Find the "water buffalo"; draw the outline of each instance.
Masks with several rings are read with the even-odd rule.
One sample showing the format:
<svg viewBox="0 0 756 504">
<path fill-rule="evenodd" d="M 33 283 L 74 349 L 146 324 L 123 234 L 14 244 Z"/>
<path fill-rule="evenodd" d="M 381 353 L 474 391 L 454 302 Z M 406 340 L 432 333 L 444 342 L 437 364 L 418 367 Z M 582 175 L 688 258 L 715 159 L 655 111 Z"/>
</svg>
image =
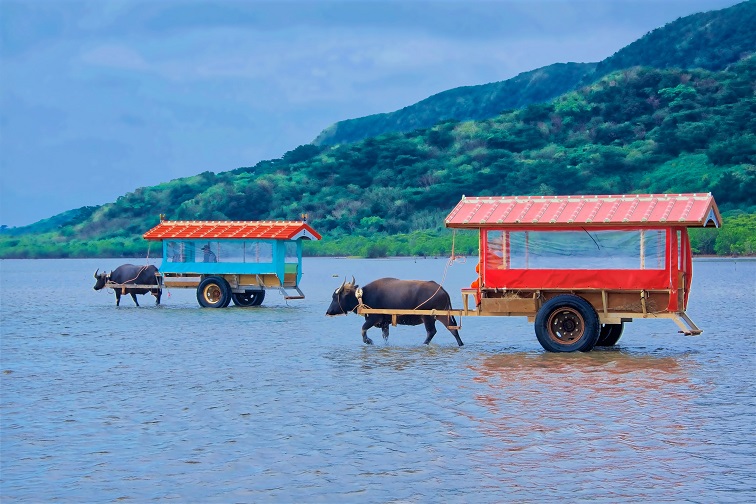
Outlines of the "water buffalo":
<svg viewBox="0 0 756 504">
<path fill-rule="evenodd" d="M 333 294 L 332 301 L 326 312 L 327 316 L 344 315 L 350 312 L 355 312 L 359 304 L 358 295 L 367 307 L 376 309 L 425 310 L 446 310 L 451 308 L 451 302 L 448 294 L 438 283 L 431 281 L 403 280 L 392 278 L 384 278 L 373 281 L 360 289 L 353 277 L 351 283 L 344 282 Z M 427 334 L 424 344 L 429 344 L 436 333 L 435 321 L 439 319 L 446 327 L 458 325 L 453 316 L 439 314 L 434 316 L 428 315 L 397 315 L 397 323 L 401 325 L 417 325 L 424 323 Z M 388 339 L 392 315 L 368 314 L 362 328 L 362 337 L 365 344 L 373 344 L 366 331 L 373 327 L 381 327 L 384 340 Z M 457 329 L 449 329 L 459 346 L 464 346 Z"/>
<path fill-rule="evenodd" d="M 157 277 L 158 270 L 154 265 L 144 266 L 140 266 L 129 264 L 124 264 L 109 273 L 99 273 L 99 268 L 95 273 L 96 284 L 94 286 L 94 290 L 99 290 L 103 289 L 108 281 L 119 284 L 155 285 L 157 288 L 131 288 L 127 287 L 114 289 L 116 298 L 116 306 L 120 305 L 121 294 L 130 294 L 136 305 L 139 306 L 136 296 L 136 294 L 145 294 L 149 292 L 156 298 L 156 304 L 159 306 L 162 292 Z"/>
</svg>

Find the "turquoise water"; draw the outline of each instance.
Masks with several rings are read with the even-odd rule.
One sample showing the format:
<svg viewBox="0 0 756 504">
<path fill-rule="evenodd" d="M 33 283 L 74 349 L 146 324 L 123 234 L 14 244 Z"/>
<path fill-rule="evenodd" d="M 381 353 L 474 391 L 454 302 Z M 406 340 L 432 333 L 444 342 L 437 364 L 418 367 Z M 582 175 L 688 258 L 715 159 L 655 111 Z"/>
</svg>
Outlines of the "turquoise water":
<svg viewBox="0 0 756 504">
<path fill-rule="evenodd" d="M 445 259 L 354 260 L 305 258 L 302 288 L 308 298 L 287 303 L 273 291 L 259 308 L 200 309 L 193 291 L 172 289 L 157 308 L 151 296 L 140 296 L 140 309 L 127 296 L 117 309 L 113 293 L 92 291 L 94 269 L 113 268 L 124 261 L 106 260 L 0 261 L 0 310 L 2 314 L 0 496 L 2 502 L 146 502 L 476 502 L 581 500 L 602 501 L 756 502 L 754 419 L 756 415 L 756 261 L 695 261 L 689 316 L 706 332 L 700 337 L 683 337 L 671 321 L 636 321 L 628 325 L 617 349 L 580 354 L 546 354 L 537 342 L 531 325 L 523 318 L 464 318 L 460 332 L 465 345 L 461 349 L 443 327 L 427 348 L 423 326 L 393 328 L 387 345 L 376 328 L 369 332 L 376 346 L 362 345 L 359 316 L 324 317 L 333 290 L 353 274 L 361 285 L 381 276 L 442 280 L 456 307 L 461 305 L 459 289 L 472 281 L 475 261 L 448 266 Z"/>
</svg>

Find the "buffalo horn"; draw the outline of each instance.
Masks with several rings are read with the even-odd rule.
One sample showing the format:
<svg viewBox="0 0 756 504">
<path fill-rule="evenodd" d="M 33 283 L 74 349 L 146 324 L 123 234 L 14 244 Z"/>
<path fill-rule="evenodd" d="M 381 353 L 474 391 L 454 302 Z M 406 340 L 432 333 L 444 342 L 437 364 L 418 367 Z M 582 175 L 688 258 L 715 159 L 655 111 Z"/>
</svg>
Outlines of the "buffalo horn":
<svg viewBox="0 0 756 504">
<path fill-rule="evenodd" d="M 355 279 L 353 275 L 352 278 L 351 285 L 354 286 L 355 284 Z"/>
<path fill-rule="evenodd" d="M 98 278 L 98 276 L 99 268 L 98 268 L 95 273 L 94 276 L 94 278 Z"/>
</svg>

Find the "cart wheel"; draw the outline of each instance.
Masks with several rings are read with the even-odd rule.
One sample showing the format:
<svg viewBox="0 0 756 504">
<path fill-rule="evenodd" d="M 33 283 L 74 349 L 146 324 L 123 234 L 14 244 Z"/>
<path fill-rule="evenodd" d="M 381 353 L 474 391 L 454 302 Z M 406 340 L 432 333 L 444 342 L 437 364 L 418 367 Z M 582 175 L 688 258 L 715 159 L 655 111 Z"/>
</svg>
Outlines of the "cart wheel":
<svg viewBox="0 0 756 504">
<path fill-rule="evenodd" d="M 221 308 L 228 306 L 231 298 L 231 294 L 230 287 L 226 280 L 220 277 L 209 277 L 202 280 L 197 289 L 197 298 L 199 303 L 202 307 Z"/>
<path fill-rule="evenodd" d="M 225 301 L 224 301 L 222 306 L 221 307 L 225 308 L 229 306 L 230 305 L 232 296 L 231 295 L 231 291 L 230 284 L 229 286 L 227 282 L 226 284 L 228 287 L 228 296 L 226 296 Z"/>
<path fill-rule="evenodd" d="M 558 295 L 546 302 L 537 313 L 535 320 L 535 332 L 540 343 L 546 351 L 559 352 L 589 351 L 596 345 L 600 332 L 600 325 L 598 316 L 592 306 L 584 299 L 575 295 Z"/>
<path fill-rule="evenodd" d="M 624 328 L 624 322 L 620 322 L 620 324 L 605 324 L 601 325 L 600 334 L 596 346 L 608 347 L 616 344 L 622 335 Z"/>
<path fill-rule="evenodd" d="M 246 291 L 243 293 L 232 293 L 231 298 L 235 305 L 242 307 L 256 306 L 260 305 L 264 301 L 265 293 L 264 289 L 259 291 Z"/>
<path fill-rule="evenodd" d="M 255 293 L 252 306 L 258 306 L 262 304 L 265 297 L 265 292 L 264 290 L 260 290 Z"/>
</svg>

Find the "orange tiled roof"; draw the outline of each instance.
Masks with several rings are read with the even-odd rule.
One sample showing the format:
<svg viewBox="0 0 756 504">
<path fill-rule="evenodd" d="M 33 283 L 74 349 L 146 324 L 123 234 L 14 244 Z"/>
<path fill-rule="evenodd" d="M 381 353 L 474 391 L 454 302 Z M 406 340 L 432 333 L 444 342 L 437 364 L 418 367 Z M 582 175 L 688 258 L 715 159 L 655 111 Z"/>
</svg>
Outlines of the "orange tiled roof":
<svg viewBox="0 0 756 504">
<path fill-rule="evenodd" d="M 322 236 L 306 223 L 301 221 L 161 221 L 158 225 L 146 232 L 143 237 L 149 240 L 176 239 L 250 239 L 259 238 L 285 240 L 289 240 L 301 238 L 313 240 L 320 240 Z"/>
<path fill-rule="evenodd" d="M 527 227 L 614 226 L 703 226 L 712 225 L 720 227 L 722 220 L 712 194 L 640 194 L 636 195 L 533 196 L 477 197 L 464 197 L 445 219 L 445 226 L 452 228 Z"/>
</svg>

